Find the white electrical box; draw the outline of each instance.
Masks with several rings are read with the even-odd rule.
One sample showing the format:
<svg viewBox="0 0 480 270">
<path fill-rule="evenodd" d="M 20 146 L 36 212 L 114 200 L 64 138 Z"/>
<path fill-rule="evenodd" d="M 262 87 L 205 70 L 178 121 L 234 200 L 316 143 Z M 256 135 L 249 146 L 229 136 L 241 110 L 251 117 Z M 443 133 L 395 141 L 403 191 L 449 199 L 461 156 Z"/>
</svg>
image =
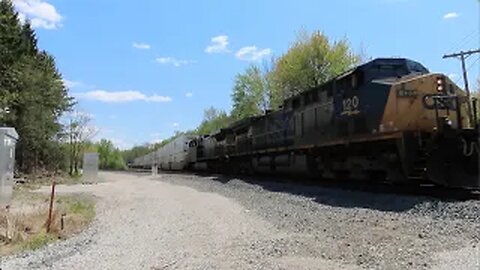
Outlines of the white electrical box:
<svg viewBox="0 0 480 270">
<path fill-rule="evenodd" d="M 18 135 L 14 128 L 0 127 L 0 205 L 8 204 L 10 202 L 12 195 L 14 183 L 15 155 L 15 149 L 18 138 Z"/>
</svg>

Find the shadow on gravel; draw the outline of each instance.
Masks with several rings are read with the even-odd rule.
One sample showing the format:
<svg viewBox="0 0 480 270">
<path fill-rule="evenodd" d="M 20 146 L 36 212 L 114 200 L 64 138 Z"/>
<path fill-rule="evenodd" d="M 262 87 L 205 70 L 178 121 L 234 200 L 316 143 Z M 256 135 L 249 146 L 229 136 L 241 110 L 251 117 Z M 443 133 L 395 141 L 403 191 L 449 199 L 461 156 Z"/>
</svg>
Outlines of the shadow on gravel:
<svg viewBox="0 0 480 270">
<path fill-rule="evenodd" d="M 444 199 L 435 195 L 429 194 L 427 190 L 422 191 L 420 187 L 416 187 L 420 190 L 411 191 L 412 186 L 396 186 L 381 184 L 344 182 L 340 183 L 331 181 L 327 182 L 301 181 L 283 178 L 275 178 L 263 176 L 248 177 L 250 176 L 217 175 L 197 174 L 200 176 L 210 176 L 212 180 L 225 184 L 229 183 L 232 180 L 239 180 L 250 184 L 259 186 L 265 190 L 292 194 L 314 199 L 316 203 L 338 207 L 353 208 L 365 208 L 393 212 L 405 212 L 415 207 L 416 205 L 430 202 L 434 203 L 440 200 L 445 201 L 458 201 L 458 199 Z"/>
</svg>

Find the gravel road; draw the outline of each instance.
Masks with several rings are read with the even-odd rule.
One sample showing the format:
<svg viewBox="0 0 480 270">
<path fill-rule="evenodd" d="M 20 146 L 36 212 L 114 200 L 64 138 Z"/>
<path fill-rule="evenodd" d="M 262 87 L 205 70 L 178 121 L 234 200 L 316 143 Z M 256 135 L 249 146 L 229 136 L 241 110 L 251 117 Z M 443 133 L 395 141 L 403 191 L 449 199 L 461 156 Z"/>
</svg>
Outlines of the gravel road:
<svg viewBox="0 0 480 270">
<path fill-rule="evenodd" d="M 52 244 L 42 249 L 1 259 L 1 269 L 367 269 L 480 269 L 480 201 L 451 202 L 422 197 L 414 197 L 386 194 L 376 194 L 274 182 L 220 177 L 177 174 L 163 174 L 156 177 L 115 173 L 101 173 L 104 183 L 91 186 L 58 186 L 58 192 L 91 192 L 98 198 L 96 219 L 86 231 L 65 241 Z"/>
</svg>

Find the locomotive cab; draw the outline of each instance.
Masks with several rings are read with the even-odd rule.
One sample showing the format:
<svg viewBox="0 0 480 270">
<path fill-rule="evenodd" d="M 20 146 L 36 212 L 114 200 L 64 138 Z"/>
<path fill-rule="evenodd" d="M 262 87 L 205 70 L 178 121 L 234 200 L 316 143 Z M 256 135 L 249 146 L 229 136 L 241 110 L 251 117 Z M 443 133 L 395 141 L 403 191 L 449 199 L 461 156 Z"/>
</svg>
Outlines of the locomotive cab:
<svg viewBox="0 0 480 270">
<path fill-rule="evenodd" d="M 443 186 L 469 188 L 480 188 L 478 161 L 479 150 L 478 131 L 474 129 L 474 121 L 469 113 L 469 100 L 465 92 L 461 89 L 444 74 L 420 72 L 408 74 L 404 76 L 387 78 L 372 81 L 377 84 L 387 86 L 390 90 L 379 125 L 378 132 L 383 133 L 399 133 L 403 135 L 397 142 L 399 157 L 402 161 L 402 169 L 406 175 L 423 175 L 431 181 Z M 419 174 L 415 171 L 417 166 L 426 168 Z M 413 69 L 422 70 L 417 65 Z"/>
</svg>

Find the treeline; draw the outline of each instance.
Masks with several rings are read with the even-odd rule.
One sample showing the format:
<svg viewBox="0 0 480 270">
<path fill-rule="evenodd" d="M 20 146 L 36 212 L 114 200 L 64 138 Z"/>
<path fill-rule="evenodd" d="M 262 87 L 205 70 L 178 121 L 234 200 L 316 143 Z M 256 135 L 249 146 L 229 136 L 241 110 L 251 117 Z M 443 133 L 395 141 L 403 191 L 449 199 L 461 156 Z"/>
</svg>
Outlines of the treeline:
<svg viewBox="0 0 480 270">
<path fill-rule="evenodd" d="M 105 139 L 101 139 L 98 143 L 94 143 L 93 145 L 88 148 L 89 152 L 97 152 L 99 155 L 99 169 L 118 170 L 124 170 L 127 168 L 121 152 L 118 148 L 116 148 L 112 142 Z"/>
<path fill-rule="evenodd" d="M 307 90 L 318 86 L 358 64 L 361 57 L 351 49 L 346 39 L 332 42 L 321 32 L 309 33 L 303 30 L 287 52 L 278 58 L 272 60 L 262 66 L 254 65 L 249 66 L 245 71 L 237 75 L 233 86 L 232 97 L 233 107 L 231 113 L 232 120 L 237 120 L 262 114 L 267 110 L 278 109 L 285 99 Z"/>
<path fill-rule="evenodd" d="M 89 115 L 75 111 L 75 100 L 68 96 L 68 90 L 65 86 L 61 75 L 56 66 L 54 58 L 47 52 L 38 48 L 37 39 L 29 21 L 21 22 L 11 0 L 0 0 L 0 126 L 7 126 L 14 127 L 20 135 L 16 150 L 16 164 L 19 172 L 36 175 L 45 172 L 67 172 L 72 175 L 79 175 L 84 152 L 98 152 L 100 156 L 100 168 L 119 170 L 126 168 L 122 153 L 107 139 L 94 144 L 92 140 L 97 131 L 91 127 Z"/>
<path fill-rule="evenodd" d="M 203 120 L 195 130 L 186 131 L 185 134 L 211 134 L 235 121 L 249 117 L 264 114 L 266 110 L 274 110 L 279 108 L 285 99 L 314 87 L 318 86 L 360 63 L 362 57 L 353 51 L 346 39 L 332 42 L 321 32 L 310 33 L 302 31 L 286 53 L 260 65 L 251 64 L 242 72 L 236 75 L 231 96 L 233 105 L 232 110 L 228 112 L 211 107 L 205 110 Z M 132 149 L 123 152 L 123 158 L 130 163 L 136 157 L 142 156 L 159 148 L 178 136 L 177 134 L 160 144 L 137 146 Z"/>
<path fill-rule="evenodd" d="M 17 165 L 21 171 L 29 173 L 34 172 L 39 168 L 55 171 L 61 168 L 65 160 L 65 152 L 62 148 L 62 126 L 59 120 L 63 113 L 71 109 L 74 104 L 73 99 L 68 96 L 67 91 L 63 83 L 62 77 L 56 67 L 55 60 L 49 53 L 38 48 L 36 36 L 29 22 L 22 23 L 14 9 L 12 2 L 8 0 L 0 0 L 0 125 L 15 127 L 20 136 L 16 151 Z"/>
</svg>

